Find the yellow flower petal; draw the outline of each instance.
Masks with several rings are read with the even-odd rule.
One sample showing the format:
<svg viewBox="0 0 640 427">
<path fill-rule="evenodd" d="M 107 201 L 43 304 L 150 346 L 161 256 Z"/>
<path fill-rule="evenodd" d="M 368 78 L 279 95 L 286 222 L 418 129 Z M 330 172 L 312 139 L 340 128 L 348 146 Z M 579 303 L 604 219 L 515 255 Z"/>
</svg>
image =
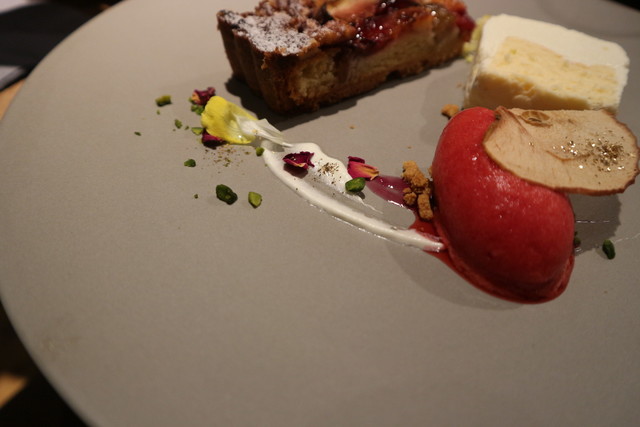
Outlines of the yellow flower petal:
<svg viewBox="0 0 640 427">
<path fill-rule="evenodd" d="M 255 138 L 255 134 L 245 134 L 240 128 L 237 121 L 237 117 L 244 117 L 255 121 L 257 118 L 253 115 L 239 106 L 230 102 L 219 96 L 213 96 L 207 103 L 201 118 L 202 125 L 209 134 L 220 138 L 230 143 L 241 144 L 247 144 L 252 142 Z"/>
</svg>

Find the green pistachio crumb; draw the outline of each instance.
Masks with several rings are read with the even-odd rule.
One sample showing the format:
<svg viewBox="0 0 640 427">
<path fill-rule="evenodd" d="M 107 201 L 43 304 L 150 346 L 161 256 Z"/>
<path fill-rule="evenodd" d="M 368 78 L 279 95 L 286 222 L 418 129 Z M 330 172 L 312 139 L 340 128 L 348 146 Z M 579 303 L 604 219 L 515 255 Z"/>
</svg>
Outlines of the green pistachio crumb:
<svg viewBox="0 0 640 427">
<path fill-rule="evenodd" d="M 256 147 L 255 150 L 257 156 L 262 156 L 263 152 L 264 154 L 265 149 L 262 147 Z"/>
<path fill-rule="evenodd" d="M 365 188 L 366 182 L 365 178 L 359 177 L 361 178 L 355 178 L 350 180 L 345 183 L 345 187 L 346 191 L 351 192 L 359 192 L 363 190 Z"/>
<path fill-rule="evenodd" d="M 196 165 L 196 161 L 193 159 L 189 159 L 184 162 L 184 166 L 191 167 L 195 167 Z"/>
<path fill-rule="evenodd" d="M 192 133 L 196 135 L 200 135 L 202 134 L 204 129 L 201 127 L 192 127 L 191 130 Z"/>
<path fill-rule="evenodd" d="M 218 199 L 230 205 L 236 202 L 238 198 L 237 194 L 229 187 L 223 184 L 216 185 L 216 195 Z"/>
<path fill-rule="evenodd" d="M 177 119 L 175 119 L 174 122 L 175 127 L 178 129 L 182 128 L 183 124 L 181 120 Z"/>
<path fill-rule="evenodd" d="M 163 95 L 155 99 L 155 102 L 158 107 L 164 106 L 172 103 L 171 96 L 169 95 Z"/>
<path fill-rule="evenodd" d="M 262 201 L 262 197 L 259 193 L 253 192 L 249 192 L 248 195 L 248 200 L 251 205 L 255 208 L 259 207 L 261 205 Z"/>
<path fill-rule="evenodd" d="M 197 193 L 193 195 L 194 200 L 195 199 L 198 199 L 199 198 L 199 194 Z"/>
<path fill-rule="evenodd" d="M 579 237 L 577 232 L 574 232 L 574 236 L 573 245 L 575 249 L 581 245 L 581 241 L 580 237 Z"/>
<path fill-rule="evenodd" d="M 604 252 L 608 259 L 614 259 L 616 255 L 615 251 L 615 247 L 612 241 L 608 239 L 603 242 L 602 247 L 603 252 Z"/>
<path fill-rule="evenodd" d="M 141 136 L 141 132 L 137 131 L 136 131 L 133 133 L 137 136 Z"/>
<path fill-rule="evenodd" d="M 195 104 L 191 106 L 191 111 L 197 113 L 195 114 L 201 115 L 204 111 L 204 106 Z"/>
</svg>

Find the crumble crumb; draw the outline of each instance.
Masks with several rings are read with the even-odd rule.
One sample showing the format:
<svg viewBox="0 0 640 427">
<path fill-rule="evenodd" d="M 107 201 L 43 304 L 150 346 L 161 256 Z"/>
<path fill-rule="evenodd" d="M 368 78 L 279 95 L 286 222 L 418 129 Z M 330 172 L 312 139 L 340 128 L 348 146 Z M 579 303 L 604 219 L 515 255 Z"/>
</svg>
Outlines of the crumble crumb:
<svg viewBox="0 0 640 427">
<path fill-rule="evenodd" d="M 441 112 L 443 115 L 450 119 L 452 117 L 460 111 L 460 107 L 454 104 L 447 104 L 442 107 Z"/>
<path fill-rule="evenodd" d="M 419 217 L 425 221 L 429 221 L 433 219 L 433 212 L 430 199 L 432 192 L 432 186 L 431 182 L 418 167 L 416 161 L 407 161 L 403 163 L 402 179 L 410 186 L 404 190 L 403 199 L 408 206 L 417 206 Z"/>
</svg>

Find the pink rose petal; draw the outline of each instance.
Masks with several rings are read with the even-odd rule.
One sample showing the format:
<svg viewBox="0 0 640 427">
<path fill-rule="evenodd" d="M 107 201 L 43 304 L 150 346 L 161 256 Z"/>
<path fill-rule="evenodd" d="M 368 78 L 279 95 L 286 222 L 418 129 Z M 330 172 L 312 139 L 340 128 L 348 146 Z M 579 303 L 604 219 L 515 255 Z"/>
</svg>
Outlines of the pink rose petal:
<svg viewBox="0 0 640 427">
<path fill-rule="evenodd" d="M 225 144 L 227 142 L 226 141 L 219 137 L 210 134 L 205 130 L 203 130 L 202 135 L 202 140 L 201 140 L 204 145 L 212 146 Z"/>
<path fill-rule="evenodd" d="M 215 96 L 216 92 L 215 87 L 208 87 L 207 89 L 201 90 L 194 90 L 191 97 L 191 100 L 194 104 L 204 106 L 208 101 L 211 97 Z"/>
<path fill-rule="evenodd" d="M 310 167 L 314 167 L 314 165 L 311 161 L 311 159 L 314 154 L 315 153 L 304 151 L 285 155 L 283 159 L 284 162 L 292 166 L 300 168 L 307 169 Z"/>
<path fill-rule="evenodd" d="M 379 171 L 376 167 L 366 164 L 364 159 L 358 157 L 350 156 L 347 158 L 349 159 L 347 169 L 352 178 L 364 178 L 368 180 L 371 180 L 375 178 L 379 175 Z"/>
</svg>

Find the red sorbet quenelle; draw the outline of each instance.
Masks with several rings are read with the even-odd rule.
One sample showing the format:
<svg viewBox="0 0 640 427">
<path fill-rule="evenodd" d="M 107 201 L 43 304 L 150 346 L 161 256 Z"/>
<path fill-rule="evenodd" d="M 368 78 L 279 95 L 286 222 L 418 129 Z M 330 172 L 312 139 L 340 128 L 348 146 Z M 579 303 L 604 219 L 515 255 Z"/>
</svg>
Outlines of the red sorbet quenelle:
<svg viewBox="0 0 640 427">
<path fill-rule="evenodd" d="M 436 206 L 434 220 L 435 228 L 447 246 L 453 266 L 474 285 L 496 296 L 523 303 L 536 303 L 548 301 L 560 295 L 567 286 L 574 263 L 574 214 L 568 197 L 564 194 L 539 185 L 532 184 L 500 168 L 486 153 L 483 147 L 484 135 L 496 120 L 495 111 L 479 107 L 462 110 L 449 121 L 440 138 L 432 165 L 432 174 Z"/>
</svg>

